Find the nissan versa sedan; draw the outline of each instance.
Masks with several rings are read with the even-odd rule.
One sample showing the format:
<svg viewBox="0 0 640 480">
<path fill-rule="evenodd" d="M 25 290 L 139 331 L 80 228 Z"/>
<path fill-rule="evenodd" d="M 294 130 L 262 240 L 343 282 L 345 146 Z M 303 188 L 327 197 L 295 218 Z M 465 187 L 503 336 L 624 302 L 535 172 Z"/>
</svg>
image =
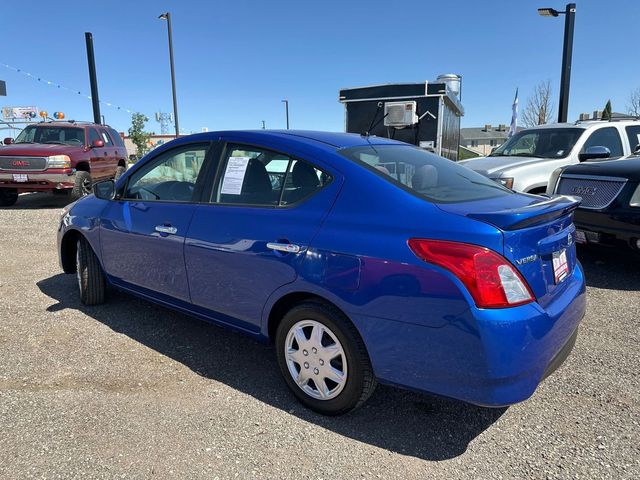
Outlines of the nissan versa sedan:
<svg viewBox="0 0 640 480">
<path fill-rule="evenodd" d="M 583 270 L 576 258 L 572 217 L 580 200 L 564 196 L 551 199 L 516 193 L 460 165 L 410 145 L 382 138 L 332 132 L 263 131 L 213 132 L 184 137 L 157 148 L 115 182 L 110 180 L 95 184 L 93 194 L 64 209 L 57 237 L 62 270 L 76 274 L 82 303 L 89 305 L 104 303 L 109 286 L 275 344 L 278 364 L 289 388 L 304 405 L 323 414 L 342 414 L 366 402 L 378 382 L 450 397 L 485 406 L 504 406 L 525 400 L 570 353 L 586 304 Z"/>
</svg>

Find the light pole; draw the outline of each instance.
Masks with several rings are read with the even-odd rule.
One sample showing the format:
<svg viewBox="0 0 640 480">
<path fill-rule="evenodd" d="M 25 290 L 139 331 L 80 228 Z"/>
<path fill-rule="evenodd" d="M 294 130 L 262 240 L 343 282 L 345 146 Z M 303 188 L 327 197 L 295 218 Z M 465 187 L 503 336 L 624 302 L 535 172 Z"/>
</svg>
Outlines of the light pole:
<svg viewBox="0 0 640 480">
<path fill-rule="evenodd" d="M 172 41 L 172 37 L 171 16 L 169 12 L 160 14 L 158 18 L 162 19 L 167 21 L 168 35 L 169 52 L 170 58 L 170 63 L 172 86 L 173 103 L 174 115 L 174 122 L 176 135 L 176 139 L 179 135 L 179 131 L 178 112 L 177 107 L 176 88 L 174 66 L 174 59 Z"/>
<path fill-rule="evenodd" d="M 561 14 L 565 15 L 565 23 L 562 65 L 558 117 L 558 122 L 561 123 L 567 122 L 571 70 L 573 43 L 575 19 L 576 7 L 576 3 L 568 3 L 565 11 L 558 11 L 552 8 L 542 8 L 538 9 L 538 13 L 542 16 L 553 17 L 557 17 Z"/>
<path fill-rule="evenodd" d="M 286 120 L 286 129 L 289 129 L 289 103 L 287 99 L 280 101 L 283 102 L 285 104 Z"/>
</svg>

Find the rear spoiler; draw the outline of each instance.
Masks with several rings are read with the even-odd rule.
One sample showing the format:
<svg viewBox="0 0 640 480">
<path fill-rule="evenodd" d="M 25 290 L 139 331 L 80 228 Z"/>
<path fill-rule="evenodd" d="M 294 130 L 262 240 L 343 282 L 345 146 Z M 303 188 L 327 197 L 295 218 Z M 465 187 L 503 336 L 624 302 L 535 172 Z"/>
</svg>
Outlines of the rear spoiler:
<svg viewBox="0 0 640 480">
<path fill-rule="evenodd" d="M 476 212 L 467 214 L 468 217 L 492 224 L 503 230 L 515 230 L 529 227 L 548 222 L 571 213 L 579 206 L 582 201 L 580 197 L 561 195 L 556 195 L 548 199 L 518 208 L 502 210 L 491 212 Z"/>
</svg>

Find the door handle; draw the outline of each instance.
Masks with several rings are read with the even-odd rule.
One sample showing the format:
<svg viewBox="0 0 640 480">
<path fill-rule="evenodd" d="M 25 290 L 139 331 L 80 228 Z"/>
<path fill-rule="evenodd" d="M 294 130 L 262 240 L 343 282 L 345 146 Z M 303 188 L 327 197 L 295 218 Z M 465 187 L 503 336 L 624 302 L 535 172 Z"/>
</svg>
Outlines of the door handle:
<svg viewBox="0 0 640 480">
<path fill-rule="evenodd" d="M 284 243 L 270 242 L 266 245 L 268 249 L 289 253 L 299 253 L 301 250 L 301 246 L 289 243 Z"/>
<path fill-rule="evenodd" d="M 167 225 L 158 225 L 156 226 L 155 227 L 155 231 L 160 233 L 169 234 L 176 234 L 177 232 L 177 228 Z"/>
</svg>

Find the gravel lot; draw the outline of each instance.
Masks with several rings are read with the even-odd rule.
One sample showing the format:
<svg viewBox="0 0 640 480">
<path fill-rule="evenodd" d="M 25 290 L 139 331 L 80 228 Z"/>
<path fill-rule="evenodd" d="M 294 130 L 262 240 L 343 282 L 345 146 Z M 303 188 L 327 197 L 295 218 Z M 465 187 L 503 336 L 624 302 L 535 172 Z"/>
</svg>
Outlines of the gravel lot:
<svg viewBox="0 0 640 480">
<path fill-rule="evenodd" d="M 288 392 L 278 371 L 272 347 L 117 292 L 105 306 L 86 308 L 79 303 L 74 276 L 60 274 L 54 240 L 59 211 L 67 199 L 40 194 L 22 195 L 15 208 L 0 210 L 0 478 L 326 478 L 452 478 L 531 478 L 640 479 L 640 385 L 638 348 L 640 344 L 640 262 L 625 251 L 580 250 L 589 286 L 589 308 L 575 348 L 565 365 L 542 384 L 531 400 L 507 409 L 492 410 L 381 386 L 364 408 L 340 418 L 325 418 L 303 409 Z"/>
</svg>

